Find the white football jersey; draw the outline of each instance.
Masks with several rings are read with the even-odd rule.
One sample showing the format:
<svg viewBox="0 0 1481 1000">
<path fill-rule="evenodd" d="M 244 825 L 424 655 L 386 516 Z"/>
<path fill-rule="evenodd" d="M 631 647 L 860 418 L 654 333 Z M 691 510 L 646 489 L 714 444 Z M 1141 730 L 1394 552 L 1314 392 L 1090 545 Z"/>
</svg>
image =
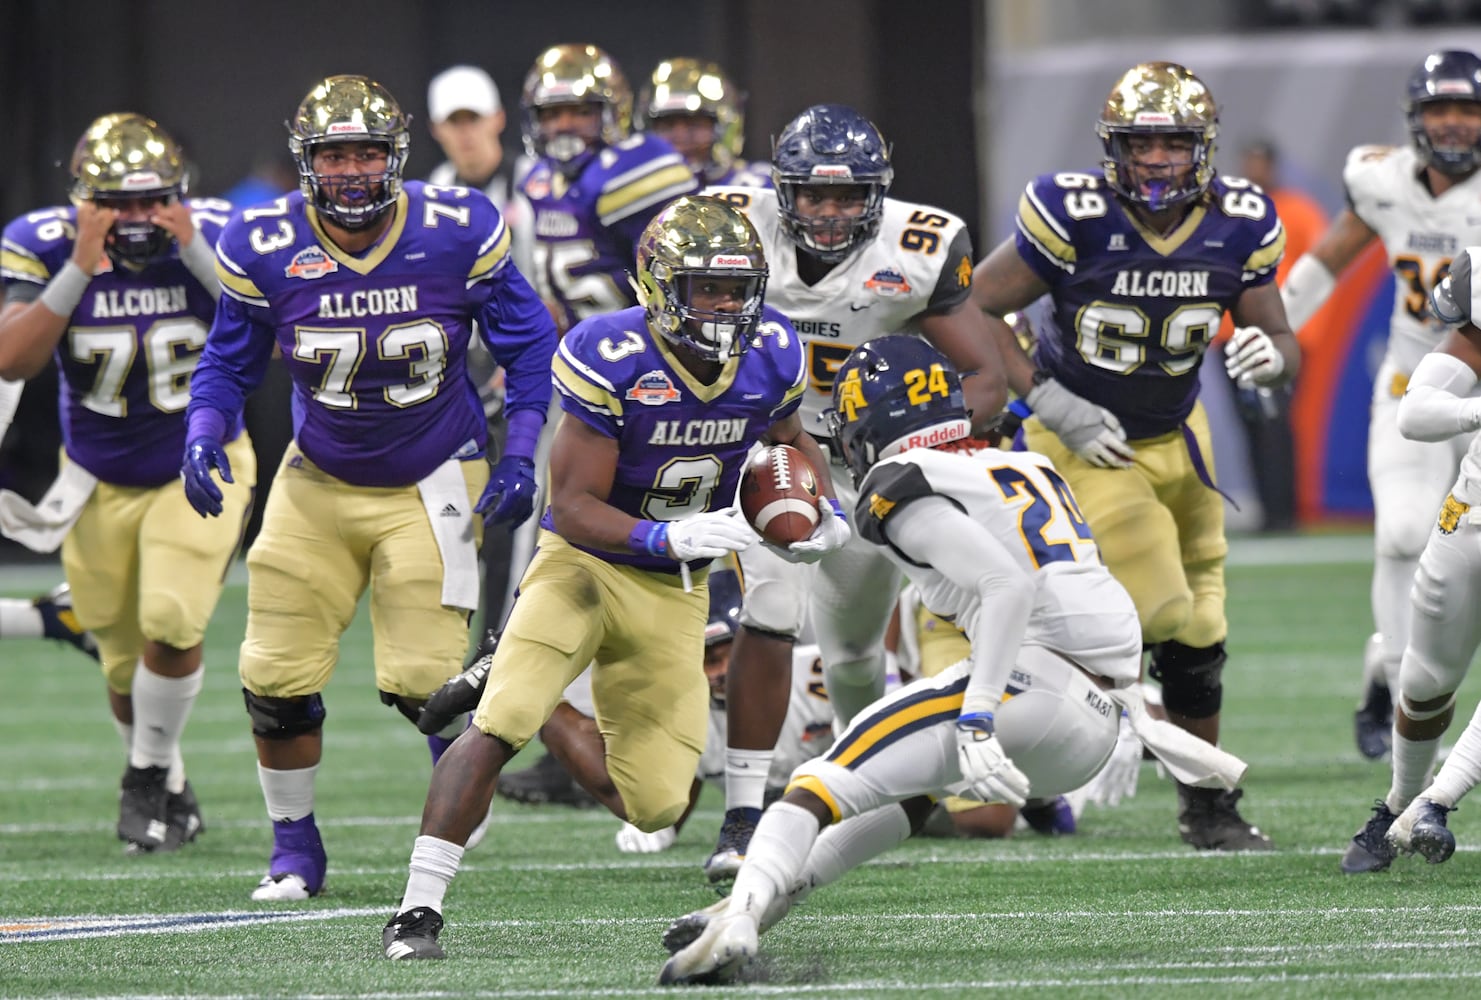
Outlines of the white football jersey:
<svg viewBox="0 0 1481 1000">
<path fill-rule="evenodd" d="M 884 527 L 893 511 L 911 500 L 934 495 L 944 496 L 994 536 L 1026 572 L 1035 576 L 1036 596 L 1024 642 L 1056 651 L 1094 674 L 1117 680 L 1135 680 L 1140 670 L 1141 635 L 1137 612 L 1128 593 L 1103 564 L 1089 528 L 1068 485 L 1047 458 L 1036 453 L 984 448 L 970 451 L 915 448 L 876 464 L 861 484 L 856 520 L 865 539 L 889 547 Z M 994 636 L 977 636 L 979 601 L 976 591 L 963 590 L 935 568 L 913 564 L 891 547 L 888 553 L 919 589 L 923 603 L 934 613 L 961 626 L 970 642 L 993 642 Z"/>
<path fill-rule="evenodd" d="M 768 787 L 784 787 L 798 765 L 825 752 L 833 742 L 833 711 L 824 688 L 821 656 L 817 645 L 798 645 L 793 647 L 792 682 L 787 713 L 776 747 L 767 782 Z M 723 782 L 727 739 L 726 710 L 712 705 L 708 738 L 697 772 L 702 780 Z"/>
<path fill-rule="evenodd" d="M 806 345 L 809 382 L 801 407 L 804 429 L 815 435 L 827 436 L 820 414 L 830 406 L 834 375 L 853 348 L 875 337 L 899 332 L 918 333 L 916 321 L 923 313 L 943 311 L 969 296 L 972 266 L 970 239 L 962 219 L 934 207 L 886 198 L 880 228 L 875 238 L 840 262 L 818 284 L 807 286 L 798 275 L 795 244 L 781 226 L 776 190 L 735 187 L 714 187 L 702 192 L 726 198 L 746 213 L 761 238 L 770 269 L 765 302 L 787 315 Z"/>
<path fill-rule="evenodd" d="M 1350 153 L 1344 168 L 1344 180 L 1353 212 L 1381 238 L 1395 277 L 1395 295 L 1387 354 L 1402 375 L 1411 374 L 1421 358 L 1437 344 L 1446 329 L 1430 311 L 1430 293 L 1453 259 L 1466 246 L 1481 243 L 1481 173 L 1473 175 L 1435 198 L 1421 179 L 1422 166 L 1412 146 L 1369 146 L 1355 147 Z"/>
</svg>

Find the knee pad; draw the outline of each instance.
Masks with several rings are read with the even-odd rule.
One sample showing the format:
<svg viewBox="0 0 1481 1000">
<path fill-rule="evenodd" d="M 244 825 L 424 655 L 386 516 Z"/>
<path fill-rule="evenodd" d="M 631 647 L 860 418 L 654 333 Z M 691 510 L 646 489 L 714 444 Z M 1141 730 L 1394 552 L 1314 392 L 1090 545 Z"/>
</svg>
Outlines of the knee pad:
<svg viewBox="0 0 1481 1000">
<path fill-rule="evenodd" d="M 415 700 L 409 699 L 404 696 L 381 690 L 379 693 L 382 704 L 395 707 L 403 716 L 415 726 L 418 722 L 421 712 L 421 707 L 425 700 Z"/>
<path fill-rule="evenodd" d="M 291 698 L 271 698 L 258 695 L 245 688 L 243 694 L 254 737 L 273 740 L 285 740 L 319 731 L 327 714 L 321 694 Z"/>
<path fill-rule="evenodd" d="M 740 617 L 741 625 L 764 634 L 787 639 L 794 639 L 800 630 L 806 603 L 806 592 L 786 581 L 752 580 L 748 577 Z"/>
<path fill-rule="evenodd" d="M 882 682 L 885 678 L 885 661 L 882 653 L 875 655 L 824 663 L 824 674 L 825 684 L 830 681 L 853 685 L 871 684 L 877 681 Z"/>
<path fill-rule="evenodd" d="M 1208 647 L 1190 647 L 1174 641 L 1165 641 L 1154 648 L 1148 674 L 1161 683 L 1164 707 L 1170 712 L 1196 719 L 1209 718 L 1218 714 L 1222 704 L 1222 670 L 1227 658 L 1222 642 Z"/>
</svg>

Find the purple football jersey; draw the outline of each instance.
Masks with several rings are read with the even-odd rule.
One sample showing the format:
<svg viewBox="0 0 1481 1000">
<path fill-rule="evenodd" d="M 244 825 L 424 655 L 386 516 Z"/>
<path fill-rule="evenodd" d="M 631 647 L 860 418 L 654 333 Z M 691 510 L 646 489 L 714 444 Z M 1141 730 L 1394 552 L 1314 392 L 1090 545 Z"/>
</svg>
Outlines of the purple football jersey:
<svg viewBox="0 0 1481 1000">
<path fill-rule="evenodd" d="M 67 457 L 104 482 L 127 487 L 156 487 L 177 478 L 185 434 L 185 412 L 190 396 L 192 379 L 215 309 L 215 299 L 179 259 L 178 245 L 173 244 L 166 257 L 137 271 L 107 260 L 89 284 L 54 354 L 61 372 L 59 408 Z M 8 302 L 33 301 L 71 256 L 75 241 L 76 209 L 70 206 L 36 211 L 15 219 L 5 228 L 0 261 Z M 213 245 L 232 210 L 230 204 L 214 199 L 189 199 L 188 203 L 201 238 Z"/>
<path fill-rule="evenodd" d="M 748 351 L 728 363 L 713 386 L 699 385 L 680 365 L 665 342 L 649 333 L 643 308 L 635 307 L 584 321 L 566 335 L 552 364 L 552 375 L 565 412 L 619 443 L 618 467 L 607 503 L 639 519 L 666 521 L 732 506 L 748 451 L 770 426 L 797 410 L 805 386 L 804 351 L 795 331 L 781 313 L 769 307 Z M 588 550 L 606 561 L 668 572 L 678 571 L 675 561 L 655 556 Z M 548 509 L 541 525 L 555 530 Z M 703 560 L 691 564 L 695 569 L 708 563 Z"/>
<path fill-rule="evenodd" d="M 1173 232 L 1159 236 L 1142 225 L 1106 186 L 1102 172 L 1045 174 L 1030 183 L 1019 204 L 1016 241 L 1019 254 L 1052 289 L 1053 310 L 1039 333 L 1037 361 L 1071 391 L 1116 413 L 1131 440 L 1153 437 L 1177 429 L 1193 409 L 1198 393 L 1198 366 L 1226 311 L 1246 289 L 1273 281 L 1286 238 L 1272 203 L 1260 189 L 1241 179 L 1218 177 Z"/>
<path fill-rule="evenodd" d="M 293 378 L 295 438 L 306 456 L 331 475 L 358 486 L 401 486 L 417 482 L 448 458 L 481 455 L 487 438 L 484 414 L 466 370 L 468 346 L 476 322 L 495 356 L 509 370 L 507 409 L 543 408 L 548 400 L 548 367 L 556 336 L 547 312 L 509 259 L 510 231 L 485 195 L 462 188 L 439 188 L 407 181 L 390 226 L 376 244 L 358 256 L 342 250 L 327 235 L 299 192 L 245 211 L 231 221 L 218 244 L 218 271 L 225 291 L 199 372 L 197 403 L 232 415 L 260 375 L 275 341 Z"/>
<path fill-rule="evenodd" d="M 582 160 L 571 177 L 572 167 L 544 157 L 536 162 L 520 183 L 534 216 L 536 283 L 542 295 L 565 310 L 567 327 L 587 317 L 626 308 L 635 302 L 628 275 L 635 269 L 635 244 L 646 225 L 669 200 L 697 191 L 700 186 L 684 161 L 666 141 L 652 134 L 638 133 L 613 146 L 604 148 Z"/>
</svg>

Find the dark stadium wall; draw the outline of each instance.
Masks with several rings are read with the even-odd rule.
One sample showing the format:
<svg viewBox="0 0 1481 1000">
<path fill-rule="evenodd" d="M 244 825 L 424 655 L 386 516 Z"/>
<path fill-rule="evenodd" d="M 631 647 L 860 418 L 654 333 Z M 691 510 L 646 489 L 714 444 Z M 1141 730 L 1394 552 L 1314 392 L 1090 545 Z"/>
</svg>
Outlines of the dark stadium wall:
<svg viewBox="0 0 1481 1000">
<path fill-rule="evenodd" d="M 810 103 L 850 103 L 875 121 L 895 148 L 895 195 L 948 208 L 975 226 L 980 215 L 975 144 L 971 136 L 974 47 L 984 38 L 985 0 L 933 0 L 910 11 L 883 0 L 743 0 L 731 4 L 685 0 L 569 0 L 554 4 L 461 0 L 325 2 L 321 0 L 256 0 L 250 3 L 89 0 L 0 0 L 0 125 L 8 154 L 0 171 L 0 207 L 5 219 L 65 200 L 71 144 L 91 120 L 104 113 L 133 109 L 155 118 L 180 140 L 194 163 L 194 194 L 225 192 L 264 160 L 286 155 L 284 122 L 315 78 L 353 71 L 379 78 L 414 117 L 408 177 L 424 177 L 442 158 L 426 127 L 426 85 L 435 72 L 460 61 L 483 66 L 496 80 L 510 120 L 504 139 L 510 155 L 520 152 L 518 105 L 522 77 L 539 52 L 553 43 L 588 41 L 607 49 L 622 65 L 636 91 L 659 60 L 681 54 L 715 59 L 748 91 L 747 154 L 769 159 L 770 136 Z M 0 452 L 0 479 L 36 498 L 55 474 L 58 434 L 52 380 L 28 387 L 21 414 Z M 265 486 L 287 440 L 286 381 L 278 370 L 247 407 Z M 0 538 L 0 560 L 25 557 L 25 551 Z"/>
</svg>

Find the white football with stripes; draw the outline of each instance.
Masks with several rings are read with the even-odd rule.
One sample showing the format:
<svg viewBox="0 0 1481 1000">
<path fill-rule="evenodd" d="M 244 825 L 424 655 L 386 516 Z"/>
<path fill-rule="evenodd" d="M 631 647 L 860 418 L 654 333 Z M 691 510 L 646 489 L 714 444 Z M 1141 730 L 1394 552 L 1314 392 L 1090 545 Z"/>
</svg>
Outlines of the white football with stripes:
<svg viewBox="0 0 1481 1000">
<path fill-rule="evenodd" d="M 744 470 L 739 493 L 742 511 L 750 524 L 762 537 L 776 545 L 785 546 L 810 536 L 819 521 L 817 477 L 811 464 L 803 453 L 791 445 L 774 445 L 762 449 L 753 456 Z"/>
</svg>

